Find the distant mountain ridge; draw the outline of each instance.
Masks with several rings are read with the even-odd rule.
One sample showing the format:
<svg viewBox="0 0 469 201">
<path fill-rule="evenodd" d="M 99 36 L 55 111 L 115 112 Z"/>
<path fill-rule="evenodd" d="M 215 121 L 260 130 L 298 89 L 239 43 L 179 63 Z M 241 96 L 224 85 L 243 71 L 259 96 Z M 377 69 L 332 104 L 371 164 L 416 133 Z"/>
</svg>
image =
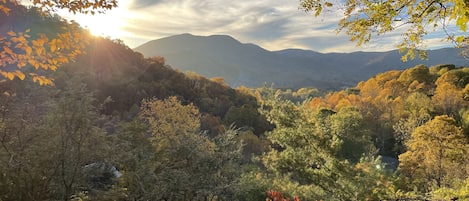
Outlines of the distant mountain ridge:
<svg viewBox="0 0 469 201">
<path fill-rule="evenodd" d="M 234 87 L 242 85 L 250 87 L 258 87 L 264 85 L 274 83 L 276 87 L 288 88 L 315 87 L 323 89 L 337 89 L 354 86 L 360 81 L 365 80 L 381 72 L 404 69 L 420 64 L 428 66 L 440 64 L 454 64 L 458 66 L 467 66 L 469 62 L 459 55 L 459 50 L 452 48 L 448 48 L 428 51 L 428 60 L 413 60 L 405 63 L 400 60 L 402 55 L 396 50 L 385 52 L 323 53 L 308 50 L 292 49 L 277 51 L 269 51 L 257 45 L 242 43 L 230 36 L 225 35 L 197 36 L 185 33 L 151 41 L 133 49 L 142 53 L 145 57 L 158 56 L 163 56 L 168 64 L 183 71 L 192 71 L 207 77 L 223 77 L 229 85 Z"/>
</svg>

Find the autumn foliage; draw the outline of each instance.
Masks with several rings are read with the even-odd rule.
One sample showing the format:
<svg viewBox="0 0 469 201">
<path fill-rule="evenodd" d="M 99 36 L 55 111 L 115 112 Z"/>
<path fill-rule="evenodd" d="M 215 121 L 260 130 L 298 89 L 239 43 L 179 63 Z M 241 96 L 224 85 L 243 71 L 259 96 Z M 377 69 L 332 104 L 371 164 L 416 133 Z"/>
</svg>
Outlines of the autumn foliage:
<svg viewBox="0 0 469 201">
<path fill-rule="evenodd" d="M 2 18 L 2 27 L 0 30 L 0 75 L 9 80 L 16 78 L 23 80 L 29 76 L 33 81 L 42 85 L 53 85 L 53 78 L 47 75 L 63 65 L 76 59 L 78 55 L 82 54 L 89 41 L 91 36 L 86 32 L 75 22 L 69 22 L 63 19 L 60 19 L 54 23 L 60 28 L 54 33 L 49 30 L 43 30 L 33 23 L 26 24 L 21 20 L 23 16 L 29 13 L 36 13 L 35 20 L 44 21 L 54 16 L 49 12 L 58 9 L 66 9 L 74 13 L 89 13 L 102 12 L 117 6 L 117 1 L 108 1 L 104 0 L 96 1 L 78 1 L 36 0 L 31 2 L 35 7 L 28 9 L 24 8 L 17 0 L 0 0 L 0 18 Z"/>
<path fill-rule="evenodd" d="M 84 32 L 76 32 L 80 27 L 49 16 L 44 18 L 47 24 L 57 29 L 44 34 L 33 27 L 5 30 L 0 25 L 0 74 L 6 79 L 0 83 L 0 200 L 10 201 L 49 200 L 162 200 L 258 200 L 276 201 L 323 200 L 430 200 L 469 199 L 469 142 L 469 68 L 442 65 L 430 67 L 420 65 L 406 70 L 385 72 L 360 83 L 354 88 L 329 93 L 321 97 L 312 89 L 284 92 L 272 88 L 252 89 L 244 88 L 232 89 L 220 78 L 207 79 L 195 73 L 185 73 L 175 70 L 161 57 L 146 59 L 120 42 L 101 38 L 88 39 Z M 91 1 L 33 1 L 43 9 L 69 6 L 72 12 L 87 12 L 94 7 Z M 40 16 L 34 9 L 10 10 L 18 5 L 5 0 L 0 0 L 0 15 L 14 24 L 17 15 Z M 97 7 L 109 8 L 113 6 L 113 1 L 94 1 Z M 50 86 L 54 80 L 55 86 L 42 87 L 32 82 Z"/>
<path fill-rule="evenodd" d="M 280 192 L 272 190 L 271 190 L 267 193 L 267 197 L 266 201 L 300 201 L 300 199 L 299 198 L 295 196 L 293 199 L 285 198 L 283 194 Z"/>
</svg>

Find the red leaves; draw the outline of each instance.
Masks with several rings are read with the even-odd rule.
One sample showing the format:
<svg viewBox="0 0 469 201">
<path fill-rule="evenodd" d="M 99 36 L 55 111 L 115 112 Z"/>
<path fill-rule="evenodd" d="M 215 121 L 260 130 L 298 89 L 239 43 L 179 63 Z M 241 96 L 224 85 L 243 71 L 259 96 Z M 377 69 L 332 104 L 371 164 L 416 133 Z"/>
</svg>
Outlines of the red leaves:
<svg viewBox="0 0 469 201">
<path fill-rule="evenodd" d="M 268 197 L 267 199 L 266 197 L 266 201 L 290 201 L 290 199 L 289 198 L 285 198 L 281 192 L 271 190 L 267 193 Z M 296 196 L 295 196 L 292 201 L 300 201 L 300 199 Z"/>
</svg>

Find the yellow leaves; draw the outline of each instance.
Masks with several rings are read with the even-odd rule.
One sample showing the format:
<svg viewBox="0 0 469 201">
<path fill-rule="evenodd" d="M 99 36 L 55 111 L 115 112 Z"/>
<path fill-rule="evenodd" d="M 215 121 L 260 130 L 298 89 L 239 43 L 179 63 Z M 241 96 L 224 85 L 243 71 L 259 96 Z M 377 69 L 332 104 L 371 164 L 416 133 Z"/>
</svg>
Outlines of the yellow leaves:
<svg viewBox="0 0 469 201">
<path fill-rule="evenodd" d="M 50 65 L 48 66 L 50 70 L 55 71 L 57 70 L 57 66 L 55 65 Z"/>
<path fill-rule="evenodd" d="M 446 33 L 448 42 L 454 43 L 454 35 L 462 34 L 467 35 L 467 25 L 469 21 L 469 5 L 467 0 L 443 0 L 439 1 L 391 0 L 378 1 L 374 0 L 345 0 L 345 6 L 343 16 L 338 23 L 338 33 L 343 31 L 359 46 L 371 41 L 371 37 L 373 37 L 397 30 L 399 27 L 399 32 L 404 33 L 396 47 L 406 54 L 401 58 L 404 61 L 418 57 L 422 58 L 426 58 L 425 52 L 419 50 L 426 49 L 424 37 L 431 31 Z M 300 7 L 306 11 L 312 13 L 316 16 L 321 13 L 324 8 L 333 6 L 332 3 L 326 0 L 300 0 Z M 457 29 L 449 30 L 446 28 L 456 25 Z M 445 40 L 445 35 L 440 38 Z"/>
<path fill-rule="evenodd" d="M 76 56 L 83 53 L 89 41 L 89 35 L 83 32 L 79 24 L 75 22 L 68 22 L 62 21 L 60 25 L 61 29 L 55 33 L 47 34 L 37 34 L 28 27 L 23 31 L 15 29 L 9 30 L 5 30 L 4 34 L 0 37 L 0 76 L 3 76 L 7 80 L 11 80 L 17 77 L 22 80 L 28 77 L 33 79 L 33 81 L 42 85 L 51 85 L 53 80 L 47 77 L 47 71 L 54 71 L 62 65 L 74 60 Z M 35 6 L 40 7 L 39 12 L 45 11 L 44 16 L 48 10 L 53 10 L 57 8 L 64 8 L 74 12 L 87 13 L 91 11 L 96 12 L 100 12 L 117 6 L 117 0 L 76 1 L 58 0 L 54 1 L 33 0 L 29 1 Z M 0 0 L 0 15 L 7 17 L 12 7 L 17 6 L 17 1 L 5 0 Z M 20 72 L 26 67 L 30 67 L 29 69 L 41 71 L 40 75 L 34 73 L 30 74 Z M 2 70 L 8 67 L 8 71 Z M 15 28 L 17 26 L 7 26 Z"/>
<path fill-rule="evenodd" d="M 454 0 L 454 8 L 451 13 L 450 18 L 451 19 L 456 19 L 456 26 L 458 26 L 459 27 L 461 31 L 466 32 L 467 30 L 467 24 L 469 21 L 469 6 L 467 3 L 467 1 L 461 0 Z"/>
<path fill-rule="evenodd" d="M 33 59 L 29 59 L 28 62 L 28 63 L 36 69 L 39 69 L 40 65 L 38 61 Z"/>
<path fill-rule="evenodd" d="M 17 77 L 21 80 L 24 80 L 25 78 L 25 74 L 20 71 L 15 71 L 11 72 L 5 71 L 0 71 L 0 75 L 1 75 L 6 78 L 10 80 L 12 80 L 16 77 Z"/>
<path fill-rule="evenodd" d="M 148 121 L 152 129 L 153 133 L 156 137 L 162 137 L 166 136 L 168 137 L 175 134 L 186 134 L 195 132 L 199 129 L 200 125 L 200 114 L 198 108 L 192 105 L 182 105 L 180 101 L 175 97 L 170 97 L 165 100 L 150 99 L 142 101 L 140 116 L 144 119 Z"/>
<path fill-rule="evenodd" d="M 4 48 L 4 52 L 10 55 L 14 55 L 13 51 L 8 47 L 6 46 L 2 47 Z"/>
<path fill-rule="evenodd" d="M 29 73 L 30 77 L 31 75 L 32 77 L 33 82 L 38 83 L 42 86 L 43 85 L 53 85 L 53 80 L 52 78 L 48 78 L 44 76 L 39 75 L 34 73 Z"/>
<path fill-rule="evenodd" d="M 29 66 L 37 70 L 56 71 L 58 67 L 71 61 L 78 55 L 82 53 L 88 41 L 88 35 L 82 33 L 80 26 L 73 24 L 68 24 L 62 33 L 56 34 L 58 35 L 50 40 L 45 34 L 39 34 L 33 40 L 29 34 L 31 30 L 27 29 L 23 32 L 8 31 L 4 37 L 0 38 L 0 68 L 15 66 L 17 69 L 10 71 L 0 71 L 0 76 L 4 77 L 8 80 L 12 80 L 16 77 L 22 80 L 26 78 L 26 75 L 19 70 L 27 66 Z M 32 73 L 27 76 L 31 77 L 33 81 L 41 85 L 49 85 L 53 84 L 53 80 L 43 75 L 39 75 Z"/>
<path fill-rule="evenodd" d="M 46 44 L 44 43 L 47 43 L 49 39 L 44 34 L 40 34 L 38 38 L 39 39 L 33 40 L 31 42 L 34 48 L 35 47 L 42 47 Z"/>
<path fill-rule="evenodd" d="M 16 77 L 17 77 L 21 80 L 24 80 L 25 78 L 25 74 L 20 71 L 15 71 L 15 73 L 14 73 Z"/>
<path fill-rule="evenodd" d="M 58 58 L 57 59 L 57 63 L 68 63 L 68 61 L 69 61 L 67 57 L 60 57 Z"/>
<path fill-rule="evenodd" d="M 465 152 L 468 148 L 465 137 L 461 128 L 457 126 L 455 119 L 446 115 L 441 116 L 437 116 L 432 120 L 417 128 L 412 134 L 411 138 L 406 144 L 408 148 L 407 152 L 399 156 L 400 163 L 399 167 L 404 173 L 408 173 L 412 178 L 421 178 L 425 180 L 417 182 L 418 185 L 432 187 L 448 184 L 455 178 L 462 178 L 466 177 L 464 173 L 458 171 L 466 162 Z"/>
<path fill-rule="evenodd" d="M 42 48 L 36 48 L 35 51 L 37 55 L 42 55 L 44 49 Z"/>
<path fill-rule="evenodd" d="M 56 45 L 54 44 L 50 44 L 50 50 L 51 52 L 55 52 L 57 49 Z"/>
<path fill-rule="evenodd" d="M 10 36 L 15 37 L 16 35 L 16 33 L 12 31 L 9 31 L 6 33 Z"/>
<path fill-rule="evenodd" d="M 17 68 L 21 68 L 27 65 L 27 62 L 23 61 L 19 61 L 17 64 Z"/>
<path fill-rule="evenodd" d="M 13 80 L 14 79 L 14 75 L 8 72 L 2 72 L 4 71 L 0 72 L 1 75 L 9 79 L 9 80 Z"/>
<path fill-rule="evenodd" d="M 27 55 L 31 55 L 32 53 L 32 48 L 28 46 L 28 47 L 25 48 L 25 51 Z"/>
<path fill-rule="evenodd" d="M 58 39 L 54 39 L 50 41 L 48 45 L 49 45 L 50 49 L 51 52 L 55 52 L 57 50 L 63 49 L 64 47 L 64 46 L 62 42 L 62 40 Z"/>
<path fill-rule="evenodd" d="M 0 11 L 7 15 L 8 15 L 11 9 L 8 8 L 3 5 L 0 5 Z"/>
</svg>

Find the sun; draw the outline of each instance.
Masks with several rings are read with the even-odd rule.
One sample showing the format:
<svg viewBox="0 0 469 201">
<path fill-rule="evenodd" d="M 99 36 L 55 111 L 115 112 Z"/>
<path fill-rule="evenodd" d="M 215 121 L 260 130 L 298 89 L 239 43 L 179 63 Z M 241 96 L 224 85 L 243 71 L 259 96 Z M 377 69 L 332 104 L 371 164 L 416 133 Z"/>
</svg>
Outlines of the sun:
<svg viewBox="0 0 469 201">
<path fill-rule="evenodd" d="M 64 11 L 59 11 L 59 15 L 69 20 L 72 20 L 80 24 L 84 28 L 89 30 L 92 35 L 97 36 L 109 37 L 113 39 L 119 39 L 125 35 L 123 28 L 126 22 L 124 17 L 127 11 L 125 5 L 118 5 L 120 7 L 109 10 L 104 13 L 100 13 L 92 15 L 90 14 L 72 14 L 68 12 Z"/>
<path fill-rule="evenodd" d="M 79 23 L 90 31 L 91 34 L 95 36 L 100 36 L 114 38 L 118 38 L 123 37 L 124 33 L 122 29 L 122 22 L 118 19 L 107 16 L 103 16 L 106 15 L 104 14 L 101 16 L 97 16 L 97 15 L 89 17 L 86 21 L 78 22 Z"/>
</svg>

